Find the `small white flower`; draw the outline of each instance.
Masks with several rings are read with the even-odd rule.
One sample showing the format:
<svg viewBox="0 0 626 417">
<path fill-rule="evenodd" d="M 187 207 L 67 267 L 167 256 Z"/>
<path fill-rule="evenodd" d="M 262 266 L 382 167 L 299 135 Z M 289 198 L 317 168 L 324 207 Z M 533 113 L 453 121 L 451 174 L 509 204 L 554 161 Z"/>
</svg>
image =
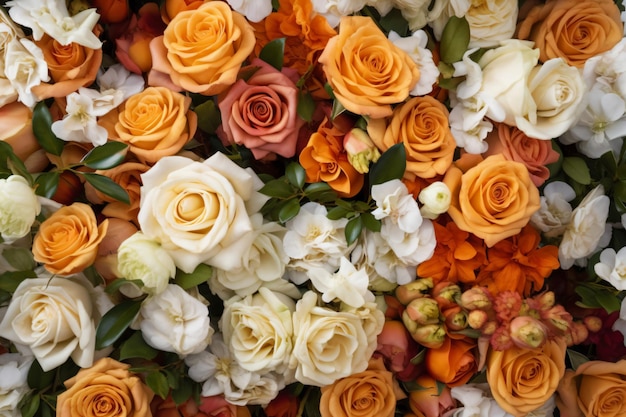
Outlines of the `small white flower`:
<svg viewBox="0 0 626 417">
<path fill-rule="evenodd" d="M 451 198 L 451 193 L 447 185 L 439 180 L 431 184 L 420 191 L 418 198 L 423 205 L 419 210 L 424 218 L 433 219 L 437 218 L 441 214 L 446 212 L 450 206 Z"/>
<path fill-rule="evenodd" d="M 347 16 L 362 9 L 367 4 L 367 0 L 312 0 L 313 9 L 316 13 L 325 17 L 329 25 L 334 28 L 338 26 L 342 16 Z"/>
<path fill-rule="evenodd" d="M 575 190 L 565 182 L 557 181 L 546 184 L 543 191 L 544 195 L 540 200 L 541 205 L 539 210 L 533 214 L 530 220 L 531 224 L 549 238 L 561 236 L 565 231 L 570 221 L 572 212 L 572 206 L 568 203 L 576 197 Z"/>
<path fill-rule="evenodd" d="M 402 37 L 394 31 L 389 32 L 389 39 L 398 47 L 407 53 L 417 65 L 420 72 L 420 76 L 418 82 L 410 93 L 413 96 L 425 95 L 431 92 L 434 84 L 437 80 L 440 73 L 437 67 L 434 63 L 431 51 L 427 48 L 428 36 L 423 30 L 418 30 L 408 37 Z"/>
<path fill-rule="evenodd" d="M 342 257 L 340 261 L 340 269 L 335 273 L 331 273 L 321 268 L 313 268 L 309 273 L 309 277 L 315 289 L 322 293 L 322 300 L 327 303 L 337 299 L 353 307 L 361 307 L 365 302 L 365 297 L 368 292 L 369 277 L 365 269 L 357 269 L 347 258 Z"/>
<path fill-rule="evenodd" d="M 622 248 L 617 252 L 612 248 L 607 248 L 602 251 L 599 262 L 593 266 L 597 275 L 604 280 L 610 283 L 612 286 L 621 291 L 626 289 L 626 248 Z"/>
<path fill-rule="evenodd" d="M 95 146 L 100 146 L 106 144 L 108 137 L 108 131 L 97 123 L 97 115 L 95 113 L 92 99 L 86 95 L 74 92 L 67 96 L 66 115 L 62 120 L 54 122 L 51 127 L 54 134 L 61 139 L 70 142 L 91 143 Z"/>
<path fill-rule="evenodd" d="M 409 192 L 405 185 L 399 180 L 393 180 L 372 186 L 371 191 L 372 198 L 376 201 L 377 208 L 371 214 L 378 220 L 388 218 L 397 225 L 400 230 L 406 233 L 412 233 L 418 230 L 422 222 L 422 220 L 417 202 Z"/>
<path fill-rule="evenodd" d="M 147 299 L 142 306 L 140 311 L 142 318 L 140 326 L 145 341 L 154 348 L 169 352 L 175 352 L 181 357 L 203 351 L 210 342 L 214 331 L 210 326 L 207 306 L 201 301 L 187 293 L 180 286 L 170 283 L 165 290 L 151 298 Z"/>
<path fill-rule="evenodd" d="M 41 205 L 34 191 L 23 177 L 16 175 L 12 175 L 5 179 L 0 179 L 0 234 L 6 243 L 10 243 L 25 236 L 29 233 L 34 222 L 41 209 Z"/>
<path fill-rule="evenodd" d="M 17 92 L 19 101 L 29 107 L 33 107 L 38 100 L 34 93 L 31 91 L 33 87 L 40 85 L 42 81 L 49 81 L 48 67 L 41 50 L 37 45 L 25 38 L 19 39 L 15 38 L 8 43 L 5 53 L 5 73 L 6 77 Z"/>
<path fill-rule="evenodd" d="M 0 356 L 0 416 L 5 417 L 18 417 L 22 415 L 19 406 L 19 402 L 29 390 L 27 379 L 28 372 L 33 360 L 33 356 L 23 356 L 18 353 L 5 353 Z"/>
</svg>

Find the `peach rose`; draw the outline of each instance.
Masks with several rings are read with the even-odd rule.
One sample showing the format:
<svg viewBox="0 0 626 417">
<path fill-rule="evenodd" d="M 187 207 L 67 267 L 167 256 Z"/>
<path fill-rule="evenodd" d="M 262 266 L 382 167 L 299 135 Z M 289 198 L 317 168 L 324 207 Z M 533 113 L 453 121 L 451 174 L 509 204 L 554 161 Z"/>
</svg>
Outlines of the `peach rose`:
<svg viewBox="0 0 626 417">
<path fill-rule="evenodd" d="M 415 383 L 422 387 L 418 390 L 409 392 L 409 405 L 413 414 L 418 417 L 439 417 L 445 415 L 446 412 L 456 408 L 456 404 L 451 395 L 450 388 L 445 386 L 440 390 L 437 382 L 434 378 L 427 374 L 422 374 L 416 378 Z"/>
<path fill-rule="evenodd" d="M 445 175 L 444 181 L 451 191 L 452 200 L 448 212 L 459 229 L 472 233 L 484 240 L 489 248 L 499 241 L 519 233 L 528 222 L 531 216 L 540 206 L 540 197 L 538 189 L 532 182 L 527 169 L 523 163 L 508 161 L 501 154 L 488 157 L 464 173 L 456 166 L 452 166 Z"/>
<path fill-rule="evenodd" d="M 0 107 L 0 134 L 0 140 L 8 143 L 12 147 L 14 152 L 26 165 L 31 172 L 35 172 L 42 171 L 48 165 L 48 161 L 40 147 L 34 135 L 32 127 L 32 113 L 31 109 L 20 102 L 13 102 Z"/>
<path fill-rule="evenodd" d="M 127 0 L 90 0 L 91 7 L 95 7 L 100 15 L 100 21 L 105 24 L 116 23 L 124 21 L 128 16 L 130 12 L 130 8 Z"/>
<path fill-rule="evenodd" d="M 524 349 L 516 347 L 502 351 L 492 350 L 487 357 L 487 380 L 492 391 L 493 396 L 502 409 L 516 417 L 522 417 L 544 405 L 549 398 L 554 394 L 565 371 L 565 362 L 566 342 L 560 338 L 546 342 L 540 349 Z"/>
<path fill-rule="evenodd" d="M 441 347 L 437 349 L 428 349 L 426 353 L 425 363 L 429 374 L 437 380 L 451 387 L 463 385 L 478 371 L 477 358 L 473 351 L 476 347 L 476 342 L 468 338 L 458 339 L 452 339 L 448 336 Z"/>
<path fill-rule="evenodd" d="M 318 60 L 322 67 L 337 99 L 348 110 L 354 113 L 375 118 L 387 117 L 392 114 L 392 104 L 399 103 L 406 99 L 419 78 L 419 69 L 408 54 L 390 42 L 371 18 L 363 16 L 345 16 L 341 18 L 339 34 L 330 39 Z"/>
<path fill-rule="evenodd" d="M 393 378 L 393 374 L 385 369 L 382 358 L 370 360 L 367 370 L 338 380 L 330 385 L 322 387 L 322 392 L 319 409 L 322 417 L 356 417 L 367 415 L 382 417 L 390 417 L 394 416 L 397 400 L 406 397 Z"/>
<path fill-rule="evenodd" d="M 148 87 L 142 92 L 132 96 L 118 108 L 119 112 L 111 111 L 100 119 L 99 123 L 107 129 L 110 138 L 128 144 L 130 150 L 141 162 L 151 164 L 166 156 L 172 156 L 182 149 L 184 145 L 192 139 L 197 127 L 197 118 L 196 113 L 190 110 L 191 98 L 164 87 Z"/>
<path fill-rule="evenodd" d="M 343 148 L 343 138 L 345 134 L 324 119 L 317 132 L 311 135 L 307 144 L 299 156 L 299 161 L 306 172 L 306 181 L 310 183 L 317 182 L 325 182 L 342 197 L 349 197 L 356 195 L 364 185 L 364 176 L 357 171 L 350 163 L 346 152 Z"/>
<path fill-rule="evenodd" d="M 237 81 L 219 101 L 219 106 L 222 116 L 222 131 L 217 131 L 223 142 L 243 145 L 252 151 L 254 158 L 258 160 L 275 153 L 287 158 L 294 156 L 300 127 L 305 123 L 297 114 L 298 96 L 298 90 L 295 84 L 286 74 L 287 68 L 280 72 L 260 59 L 254 59 L 249 67 L 242 71 L 258 68 L 248 80 L 241 79 Z"/>
<path fill-rule="evenodd" d="M 91 49 L 75 43 L 71 43 L 67 45 L 62 45 L 47 34 L 35 44 L 43 51 L 45 61 L 48 65 L 49 72 L 54 83 L 41 83 L 31 89 L 40 100 L 52 97 L 65 97 L 71 93 L 76 91 L 81 87 L 87 87 L 95 81 L 99 69 L 102 63 L 103 49 Z M 93 32 L 98 37 L 102 31 L 101 26 L 96 25 Z"/>
<path fill-rule="evenodd" d="M 617 362 L 591 361 L 582 364 L 575 371 L 567 370 L 558 388 L 557 404 L 561 417 L 589 417 L 593 416 L 602 417 L 614 416 L 619 417 L 626 416 L 626 360 L 621 360 Z"/>
<path fill-rule="evenodd" d="M 484 156 L 499 154 L 503 154 L 507 160 L 523 163 L 526 167 L 534 184 L 539 187 L 549 178 L 550 172 L 546 165 L 559 161 L 559 153 L 553 149 L 551 141 L 537 139 L 529 137 L 516 127 L 503 124 L 499 124 L 487 137 L 488 149 Z"/>
<path fill-rule="evenodd" d="M 152 54 L 153 66 L 148 79 L 149 85 L 162 85 L 170 81 L 182 90 L 205 95 L 219 94 L 235 83 L 241 65 L 253 50 L 256 41 L 253 30 L 244 16 L 231 10 L 227 3 L 219 1 L 211 1 L 201 5 L 198 9 L 183 11 L 177 14 L 168 25 L 163 35 L 152 40 L 150 46 Z"/>
<path fill-rule="evenodd" d="M 587 60 L 592 57 L 609 50 L 621 40 L 624 34 L 623 24 L 620 19 L 620 11 L 613 0 L 548 0 L 545 4 L 541 4 L 532 8 L 518 26 L 517 31 L 517 38 L 535 41 L 535 47 L 540 49 L 540 59 L 543 63 L 552 58 L 561 57 L 570 65 L 582 68 Z"/>
<path fill-rule="evenodd" d="M 449 113 L 444 104 L 429 96 L 416 97 L 395 108 L 391 119 L 387 127 L 384 119 L 372 119 L 368 124 L 368 131 L 376 145 L 382 152 L 397 143 L 403 143 L 406 151 L 407 159 L 404 178 L 412 182 L 417 178 L 432 178 L 438 175 L 443 175 L 451 165 L 456 147 L 456 143 L 450 130 L 448 121 Z"/>
<path fill-rule="evenodd" d="M 63 275 L 70 275 L 78 273 L 94 263 L 98 250 L 98 246 L 106 234 L 109 222 L 105 220 L 97 226 L 96 218 L 91 206 L 83 203 L 75 203 L 69 206 L 62 207 L 42 223 L 33 241 L 32 251 L 35 261 L 43 264 L 46 270 L 54 274 Z"/>
<path fill-rule="evenodd" d="M 410 334 L 402 322 L 398 320 L 386 320 L 382 330 L 377 339 L 377 345 L 376 352 L 381 355 L 384 360 L 386 365 L 395 375 L 398 380 L 403 381 L 408 381 L 414 379 L 422 370 L 421 366 L 413 364 L 411 361 L 419 352 L 419 346 L 412 338 Z M 388 297 L 390 298 L 397 301 L 396 297 Z"/>
<path fill-rule="evenodd" d="M 119 362 L 111 358 L 107 357 L 99 360 L 90 368 L 82 369 L 73 377 L 64 382 L 67 389 L 57 397 L 57 417 L 113 417 L 122 414 L 128 417 L 151 417 L 150 403 L 155 394 L 142 382 L 140 378 L 129 371 L 130 365 Z"/>
</svg>

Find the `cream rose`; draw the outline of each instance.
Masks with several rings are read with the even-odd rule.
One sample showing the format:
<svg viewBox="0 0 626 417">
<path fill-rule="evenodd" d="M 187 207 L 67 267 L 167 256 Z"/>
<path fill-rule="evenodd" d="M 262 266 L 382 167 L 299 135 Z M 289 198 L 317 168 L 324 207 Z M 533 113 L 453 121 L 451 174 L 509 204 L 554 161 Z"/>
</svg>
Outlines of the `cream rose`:
<svg viewBox="0 0 626 417">
<path fill-rule="evenodd" d="M 517 0 L 481 0 L 479 1 L 472 1 L 470 6 L 465 15 L 470 28 L 470 48 L 479 47 L 490 47 L 498 44 L 498 42 L 512 38 L 515 31 L 518 13 L 518 4 Z"/>
<path fill-rule="evenodd" d="M 293 318 L 295 340 L 293 353 L 290 363 L 290 367 L 295 369 L 295 379 L 306 385 L 323 386 L 331 384 L 338 379 L 363 371 L 367 368 L 371 352 L 361 318 L 354 313 L 346 312 L 337 312 L 325 307 L 317 307 L 318 297 L 315 292 L 309 291 L 298 301 Z"/>
<path fill-rule="evenodd" d="M 275 293 L 268 289 L 261 287 L 257 293 L 243 299 L 235 297 L 227 301 L 220 323 L 225 343 L 229 345 L 234 358 L 244 370 L 261 374 L 272 372 L 284 373 L 289 363 L 293 346 L 293 333 L 292 314 L 295 309 L 295 303 L 287 296 Z"/>
<path fill-rule="evenodd" d="M 5 242 L 11 242 L 27 235 L 30 231 L 36 217 L 41 212 L 41 205 L 34 191 L 29 185 L 25 178 L 17 175 L 12 175 L 5 179 L 0 179 L 0 233 Z"/>
<path fill-rule="evenodd" d="M 247 209 L 256 213 L 266 199 L 255 190 L 263 186 L 254 173 L 242 169 L 219 152 L 201 163 L 181 156 L 164 157 L 142 176 L 141 200 L 138 221 L 145 235 L 156 240 L 172 257 L 177 267 L 190 274 L 202 262 L 225 270 L 241 267 L 243 253 L 248 250 L 254 239 L 253 229 Z"/>
<path fill-rule="evenodd" d="M 101 316 L 92 297 L 93 288 L 86 278 L 76 276 L 71 278 L 57 278 L 43 277 L 24 280 L 17 288 L 0 326 L 0 336 L 5 338 L 24 348 L 24 352 L 32 352 L 44 371 L 51 370 L 61 365 L 70 357 L 80 367 L 91 367 L 94 357 L 96 324 Z"/>
</svg>

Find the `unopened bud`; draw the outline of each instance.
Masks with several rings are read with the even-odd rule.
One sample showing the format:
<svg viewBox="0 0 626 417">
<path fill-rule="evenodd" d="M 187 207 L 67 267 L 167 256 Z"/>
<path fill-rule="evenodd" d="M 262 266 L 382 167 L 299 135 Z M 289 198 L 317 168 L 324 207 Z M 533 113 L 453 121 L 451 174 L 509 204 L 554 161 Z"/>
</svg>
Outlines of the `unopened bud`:
<svg viewBox="0 0 626 417">
<path fill-rule="evenodd" d="M 452 314 L 446 315 L 445 319 L 445 323 L 448 330 L 453 331 L 459 331 L 467 328 L 468 324 L 468 318 L 467 314 L 463 311 L 459 311 Z"/>
<path fill-rule="evenodd" d="M 359 173 L 363 174 L 368 173 L 370 162 L 376 162 L 380 157 L 380 152 L 366 132 L 358 128 L 354 128 L 344 136 L 343 146 L 347 153 L 349 162 Z"/>
<path fill-rule="evenodd" d="M 566 338 L 568 346 L 578 345 L 584 342 L 588 338 L 589 332 L 587 328 L 583 323 L 579 322 L 572 322 L 570 327 L 568 333 L 566 333 Z"/>
<path fill-rule="evenodd" d="M 518 346 L 522 348 L 536 348 L 542 346 L 547 339 L 548 333 L 547 327 L 543 323 L 538 320 L 528 316 L 518 316 L 511 321 L 510 326 L 510 332 L 512 341 Z"/>
<path fill-rule="evenodd" d="M 487 321 L 483 326 L 481 330 L 482 335 L 488 336 L 494 334 L 497 328 L 497 322 L 495 321 Z"/>
<path fill-rule="evenodd" d="M 548 309 L 554 306 L 555 302 L 555 295 L 552 291 L 548 291 L 546 292 L 541 294 L 534 298 L 539 302 L 541 309 Z"/>
<path fill-rule="evenodd" d="M 473 287 L 461 294 L 460 305 L 465 308 L 469 310 L 482 309 L 486 309 L 490 308 L 492 304 L 491 299 L 486 289 L 482 287 Z"/>
<path fill-rule="evenodd" d="M 482 310 L 473 310 L 468 313 L 467 320 L 469 326 L 474 329 L 481 329 L 485 324 L 488 320 L 488 316 L 486 312 Z"/>
<path fill-rule="evenodd" d="M 563 306 L 559 305 L 556 305 L 546 311 L 542 312 L 541 316 L 543 320 L 550 328 L 554 332 L 563 334 L 563 333 L 567 332 L 571 325 L 573 319 L 570 313 L 565 310 Z"/>
<path fill-rule="evenodd" d="M 597 332 L 601 330 L 603 325 L 602 326 L 602 321 L 599 317 L 595 316 L 588 316 L 583 319 L 583 322 L 587 329 L 591 332 Z"/>
<path fill-rule="evenodd" d="M 461 291 L 460 287 L 456 284 L 450 282 L 444 281 L 435 285 L 432 292 L 432 296 L 440 303 L 441 308 L 444 308 L 452 304 L 456 304 L 459 299 L 461 295 Z"/>
<path fill-rule="evenodd" d="M 410 302 L 405 309 L 405 314 L 413 321 L 419 325 L 434 324 L 439 323 L 440 312 L 438 303 L 433 298 L 419 298 Z"/>
<path fill-rule="evenodd" d="M 444 326 L 440 324 L 428 324 L 430 325 L 420 326 L 413 332 L 411 332 L 411 335 L 414 340 L 420 344 L 428 348 L 434 349 L 438 349 L 442 346 L 446 336 L 446 332 Z"/>
<path fill-rule="evenodd" d="M 396 297 L 402 304 L 406 305 L 410 303 L 414 299 L 423 297 L 428 294 L 433 287 L 433 283 L 432 279 L 428 278 L 419 279 L 410 283 L 398 286 L 395 291 Z"/>
<path fill-rule="evenodd" d="M 451 194 L 450 190 L 446 184 L 440 181 L 437 181 L 422 189 L 418 196 L 419 201 L 423 204 L 420 208 L 420 212 L 423 218 L 434 219 L 441 214 L 447 212 L 450 206 L 451 200 Z"/>
</svg>

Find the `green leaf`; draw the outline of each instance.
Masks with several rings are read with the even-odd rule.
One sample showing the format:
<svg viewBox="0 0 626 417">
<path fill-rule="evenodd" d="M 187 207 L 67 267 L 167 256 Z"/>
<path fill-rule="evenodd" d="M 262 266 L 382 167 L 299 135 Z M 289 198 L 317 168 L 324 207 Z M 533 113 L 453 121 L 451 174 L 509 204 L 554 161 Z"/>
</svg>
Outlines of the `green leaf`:
<svg viewBox="0 0 626 417">
<path fill-rule="evenodd" d="M 124 278 L 117 278 L 111 282 L 106 285 L 105 292 L 109 294 L 112 294 L 119 290 L 123 286 L 127 284 L 135 284 L 140 288 L 144 285 L 143 281 L 138 279 L 134 280 L 128 280 Z"/>
<path fill-rule="evenodd" d="M 32 393 L 32 395 L 25 397 L 22 401 L 20 409 L 20 413 L 22 417 L 33 417 L 36 413 L 39 408 L 40 402 L 40 397 L 38 393 Z"/>
<path fill-rule="evenodd" d="M 29 184 L 33 183 L 32 177 L 25 166 L 23 162 L 14 152 L 12 146 L 8 143 L 0 140 L 0 166 L 3 172 L 7 174 L 5 177 L 12 175 L 18 175 L 23 177 L 27 180 Z"/>
<path fill-rule="evenodd" d="M 285 38 L 279 38 L 271 41 L 263 47 L 259 55 L 259 58 L 267 63 L 272 66 L 279 71 L 282 70 L 284 58 Z"/>
<path fill-rule="evenodd" d="M 584 363 L 589 361 L 589 358 L 578 352 L 571 349 L 567 349 L 567 355 L 570 362 L 573 370 L 575 371 L 578 367 Z"/>
<path fill-rule="evenodd" d="M 373 232 L 380 232 L 381 228 L 381 221 L 375 218 L 371 213 L 367 212 L 368 213 L 362 213 L 361 216 L 363 223 L 364 227 Z"/>
<path fill-rule="evenodd" d="M 29 249 L 17 247 L 7 247 L 2 251 L 2 255 L 13 268 L 20 271 L 31 270 L 35 268 L 36 264 L 33 257 L 32 251 Z"/>
<path fill-rule="evenodd" d="M 411 357 L 410 363 L 414 365 L 419 365 L 424 362 L 427 350 L 428 349 L 422 349 L 419 353 L 412 358 Z"/>
<path fill-rule="evenodd" d="M 281 198 L 288 198 L 294 195 L 295 191 L 293 187 L 287 182 L 282 179 L 276 179 L 270 181 L 263 186 L 259 191 L 261 193 L 266 195 L 270 197 Z"/>
<path fill-rule="evenodd" d="M 448 20 L 445 26 L 441 37 L 440 46 L 440 57 L 442 61 L 450 64 L 462 60 L 464 53 L 467 51 L 470 39 L 470 27 L 465 17 L 458 17 L 453 15 Z"/>
<path fill-rule="evenodd" d="M 47 198 L 52 198 L 57 191 L 60 179 L 60 172 L 56 171 L 46 172 L 38 175 L 35 180 L 34 183 L 36 187 L 35 189 L 35 193 L 40 196 Z"/>
<path fill-rule="evenodd" d="M 281 223 L 285 223 L 290 220 L 298 214 L 300 210 L 300 205 L 298 199 L 293 198 L 287 201 L 280 209 L 278 213 L 278 219 Z"/>
<path fill-rule="evenodd" d="M 27 382 L 29 387 L 39 391 L 42 391 L 49 387 L 51 387 L 54 383 L 56 371 L 55 369 L 45 372 L 41 367 L 41 366 L 37 360 L 34 360 L 31 365 L 28 372 L 27 377 Z"/>
<path fill-rule="evenodd" d="M 333 120 L 338 116 L 344 112 L 346 111 L 346 109 L 337 98 L 333 102 L 333 104 L 331 112 L 331 120 Z"/>
<path fill-rule="evenodd" d="M 406 152 L 403 143 L 398 143 L 386 150 L 381 156 L 378 161 L 371 166 L 369 174 L 370 184 L 373 185 L 381 184 L 394 179 L 400 179 L 403 177 L 406 167 Z"/>
<path fill-rule="evenodd" d="M 286 168 L 285 175 L 290 183 L 295 187 L 301 189 L 304 185 L 306 176 L 306 172 L 303 167 L 299 164 L 295 162 L 291 162 Z"/>
<path fill-rule="evenodd" d="M 119 185 L 109 178 L 105 176 L 93 173 L 89 173 L 77 172 L 78 174 L 83 175 L 86 181 L 99 191 L 110 197 L 111 197 L 126 204 L 130 204 L 128 193 Z"/>
<path fill-rule="evenodd" d="M 98 326 L 96 333 L 96 350 L 112 345 L 124 332 L 128 328 L 139 312 L 142 304 L 142 300 L 128 300 L 116 305 L 103 316 Z"/>
<path fill-rule="evenodd" d="M 204 264 L 199 264 L 192 273 L 186 273 L 180 270 L 177 270 L 175 279 L 175 283 L 181 287 L 186 290 L 196 287 L 196 286 L 208 281 L 213 275 L 213 270 L 211 266 Z"/>
<path fill-rule="evenodd" d="M 316 104 L 311 94 L 307 92 L 300 91 L 298 95 L 297 113 L 299 117 L 307 122 L 311 122 L 315 109 Z"/>
<path fill-rule="evenodd" d="M 350 212 L 352 212 L 352 210 L 344 207 L 338 206 L 329 209 L 326 216 L 326 217 L 331 220 L 337 220 L 344 217 Z"/>
<path fill-rule="evenodd" d="M 314 194 L 332 190 L 330 186 L 327 183 L 323 182 L 319 182 L 315 183 L 312 183 L 307 186 L 304 190 L 304 194 L 308 197 L 309 197 Z"/>
<path fill-rule="evenodd" d="M 358 239 L 361 233 L 363 225 L 362 220 L 360 216 L 356 216 L 348 221 L 345 228 L 345 236 L 347 241 L 347 245 L 349 246 Z"/>
<path fill-rule="evenodd" d="M 394 8 L 388 13 L 379 20 L 379 24 L 384 30 L 388 32 L 393 31 L 404 37 L 409 33 L 409 25 L 407 20 L 403 16 L 401 10 Z"/>
<path fill-rule="evenodd" d="M 63 149 L 65 142 L 58 138 L 51 130 L 52 118 L 49 110 L 44 101 L 40 101 L 35 107 L 33 111 L 33 117 L 32 122 L 33 132 L 39 144 L 45 151 L 54 155 L 59 156 Z"/>
<path fill-rule="evenodd" d="M 209 134 L 214 134 L 216 130 L 221 123 L 221 117 L 220 112 L 218 107 L 213 100 L 209 100 L 195 107 L 194 110 L 197 115 L 198 123 L 198 128 L 202 131 Z"/>
<path fill-rule="evenodd" d="M 193 395 L 194 387 L 195 383 L 187 378 L 182 378 L 184 379 L 179 380 L 179 384 L 177 388 L 172 390 L 172 398 L 176 405 L 179 405 L 187 401 Z"/>
<path fill-rule="evenodd" d="M 6 291 L 12 293 L 16 290 L 20 283 L 26 279 L 31 278 L 35 278 L 38 276 L 34 271 L 30 270 L 28 271 L 8 271 L 0 274 L 0 290 Z"/>
<path fill-rule="evenodd" d="M 168 387 L 172 389 L 177 389 L 180 384 L 180 380 L 182 376 L 170 369 L 164 369 L 163 372 L 165 375 L 168 382 Z"/>
<path fill-rule="evenodd" d="M 166 376 L 162 373 L 158 371 L 153 371 L 148 373 L 146 377 L 146 383 L 151 390 L 157 395 L 164 399 L 166 398 L 169 392 L 169 387 L 168 382 Z"/>
<path fill-rule="evenodd" d="M 80 162 L 87 167 L 94 169 L 105 170 L 113 168 L 121 164 L 124 160 L 129 146 L 121 142 L 114 141 L 110 141 L 101 146 L 95 147 L 82 158 Z"/>
<path fill-rule="evenodd" d="M 589 169 L 584 160 L 580 157 L 565 157 L 563 161 L 562 167 L 567 176 L 568 176 L 579 184 L 588 185 L 591 183 L 591 179 Z"/>
<path fill-rule="evenodd" d="M 605 310 L 609 314 L 620 310 L 621 302 L 618 297 L 608 291 L 596 291 L 595 296 L 597 301 Z"/>
<path fill-rule="evenodd" d="M 153 359 L 158 355 L 158 351 L 146 343 L 141 332 L 142 331 L 136 331 L 126 340 L 121 344 L 119 360 L 122 361 L 131 358 L 139 358 L 149 360 Z"/>
</svg>

